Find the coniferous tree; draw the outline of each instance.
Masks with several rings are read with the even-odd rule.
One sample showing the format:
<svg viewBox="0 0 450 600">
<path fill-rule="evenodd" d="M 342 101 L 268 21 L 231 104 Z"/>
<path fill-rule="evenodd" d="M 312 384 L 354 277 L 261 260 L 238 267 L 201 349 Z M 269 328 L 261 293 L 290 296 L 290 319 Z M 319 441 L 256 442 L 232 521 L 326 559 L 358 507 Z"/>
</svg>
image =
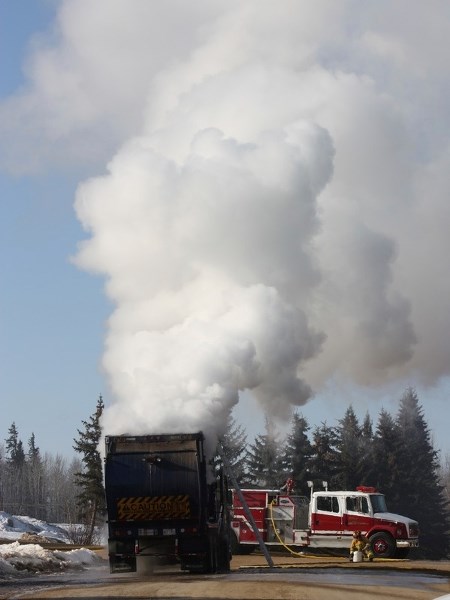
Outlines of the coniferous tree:
<svg viewBox="0 0 450 600">
<path fill-rule="evenodd" d="M 345 413 L 344 417 L 340 419 L 336 431 L 337 436 L 336 445 L 338 451 L 337 462 L 336 484 L 339 489 L 350 490 L 354 490 L 362 481 L 363 474 L 361 467 L 361 429 L 356 415 L 352 406 L 349 406 Z"/>
<path fill-rule="evenodd" d="M 312 448 L 313 452 L 310 464 L 311 481 L 313 481 L 315 487 L 321 487 L 323 480 L 327 482 L 329 489 L 336 489 L 338 466 L 337 436 L 336 429 L 324 423 L 316 427 L 313 432 Z"/>
<path fill-rule="evenodd" d="M 402 493 L 402 487 L 400 479 L 398 456 L 398 443 L 399 433 L 394 418 L 384 409 L 382 409 L 379 416 L 373 442 L 373 463 L 374 467 L 373 482 L 376 488 L 385 495 L 391 506 L 397 506 Z"/>
<path fill-rule="evenodd" d="M 238 424 L 234 418 L 230 415 L 227 421 L 227 428 L 221 440 L 222 446 L 236 480 L 240 483 L 244 480 L 246 472 L 247 450 L 247 436 L 244 427 Z M 213 466 L 216 474 L 222 466 L 222 461 L 220 457 L 220 453 L 217 453 L 213 459 Z"/>
<path fill-rule="evenodd" d="M 284 482 L 284 475 L 282 470 L 281 457 L 282 453 L 281 450 L 280 435 L 272 421 L 266 415 L 265 424 L 265 434 L 256 436 L 254 443 L 250 445 L 248 455 L 248 475 L 249 483 L 260 487 L 271 488 L 279 488 Z"/>
<path fill-rule="evenodd" d="M 373 434 L 372 423 L 369 415 L 367 414 L 361 426 L 353 408 L 350 404 L 343 418 L 339 421 L 336 429 L 337 437 L 338 463 L 336 485 L 342 489 L 353 490 L 360 485 L 369 485 L 373 484 Z"/>
<path fill-rule="evenodd" d="M 447 502 L 448 506 L 450 506 L 450 453 L 447 453 L 444 458 L 440 466 L 439 476 L 440 478 L 440 482 L 443 487 L 444 495 Z"/>
<path fill-rule="evenodd" d="M 25 511 L 26 497 L 26 486 L 24 483 L 25 454 L 22 441 L 19 438 L 19 432 L 14 421 L 8 430 L 9 437 L 6 440 L 6 451 L 7 455 L 6 464 L 5 480 L 4 484 L 8 501 L 5 506 L 5 510 L 19 513 Z"/>
<path fill-rule="evenodd" d="M 438 454 L 432 446 L 430 432 L 423 415 L 423 410 L 414 389 L 408 388 L 401 399 L 396 421 L 399 435 L 398 455 L 399 459 L 399 476 L 402 487 L 401 494 L 397 500 L 396 512 L 406 515 L 418 521 L 421 534 L 419 554 L 430 559 L 442 558 L 447 557 L 450 551 L 450 526 L 448 514 L 448 505 L 445 499 L 444 490 L 439 480 L 439 471 Z"/>
<path fill-rule="evenodd" d="M 372 419 L 370 417 L 369 413 L 366 414 L 361 427 L 360 450 L 360 454 L 361 484 L 373 486 L 376 475 L 376 471 L 374 461 L 374 436 Z"/>
<path fill-rule="evenodd" d="M 19 438 L 18 430 L 14 421 L 8 431 L 9 436 L 6 440 L 6 448 L 8 456 L 8 463 L 16 469 L 21 469 L 25 462 L 25 454 L 22 441 Z"/>
<path fill-rule="evenodd" d="M 80 454 L 83 467 L 81 471 L 75 474 L 75 481 L 81 490 L 77 497 L 82 520 L 86 526 L 86 543 L 91 543 L 94 535 L 94 528 L 105 509 L 105 493 L 103 483 L 103 475 L 101 457 L 98 448 L 101 437 L 101 431 L 100 420 L 104 407 L 102 396 L 99 396 L 94 414 L 86 421 L 82 421 L 84 430 L 77 430 L 79 435 L 78 439 L 74 439 L 74 450 Z"/>
<path fill-rule="evenodd" d="M 26 478 L 28 486 L 28 495 L 27 504 L 29 507 L 28 513 L 36 518 L 45 519 L 46 517 L 45 495 L 44 478 L 43 466 L 39 448 L 36 446 L 35 435 L 33 432 L 28 442 L 28 450 L 26 460 Z"/>
<path fill-rule="evenodd" d="M 282 465 L 285 476 L 293 479 L 294 483 L 294 490 L 296 494 L 307 494 L 308 490 L 307 481 L 311 478 L 310 469 L 310 464 L 312 453 L 312 446 L 308 436 L 310 428 L 306 419 L 295 411 L 292 418 L 292 422 L 291 431 L 287 437 L 283 450 L 282 457 Z"/>
</svg>

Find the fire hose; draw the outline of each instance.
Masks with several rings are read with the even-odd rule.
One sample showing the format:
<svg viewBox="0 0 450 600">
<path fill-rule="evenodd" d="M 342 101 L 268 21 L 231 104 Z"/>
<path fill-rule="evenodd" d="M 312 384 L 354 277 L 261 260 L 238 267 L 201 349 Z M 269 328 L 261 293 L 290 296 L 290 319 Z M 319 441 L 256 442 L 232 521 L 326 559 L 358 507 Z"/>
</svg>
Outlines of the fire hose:
<svg viewBox="0 0 450 600">
<path fill-rule="evenodd" d="M 286 545 L 279 535 L 277 527 L 276 528 L 275 523 L 273 515 L 273 505 L 276 501 L 275 499 L 271 501 L 269 505 L 271 522 L 272 524 L 273 530 L 280 544 L 294 556 L 305 557 L 305 554 L 301 552 L 297 552 L 293 550 L 288 546 Z"/>
</svg>

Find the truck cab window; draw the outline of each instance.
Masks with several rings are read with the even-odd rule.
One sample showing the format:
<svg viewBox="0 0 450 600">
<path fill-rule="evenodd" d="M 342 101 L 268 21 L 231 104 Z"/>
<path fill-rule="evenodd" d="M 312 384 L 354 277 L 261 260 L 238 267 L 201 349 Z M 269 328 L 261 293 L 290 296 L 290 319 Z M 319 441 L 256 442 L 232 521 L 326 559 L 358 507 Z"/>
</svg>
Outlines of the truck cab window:
<svg viewBox="0 0 450 600">
<path fill-rule="evenodd" d="M 346 508 L 347 512 L 356 512 L 365 514 L 369 514 L 369 509 L 368 502 L 366 497 L 360 497 L 350 496 L 346 498 Z"/>
<path fill-rule="evenodd" d="M 339 513 L 339 505 L 338 500 L 336 496 L 319 496 L 317 499 L 317 510 L 321 511 Z"/>
<path fill-rule="evenodd" d="M 372 508 L 374 513 L 381 513 L 388 512 L 384 495 L 380 494 L 372 494 L 374 495 L 370 495 L 371 505 L 372 503 Z"/>
<path fill-rule="evenodd" d="M 347 497 L 346 500 L 346 510 L 349 512 L 353 512 L 357 510 L 356 507 L 356 498 L 354 497 Z"/>
</svg>

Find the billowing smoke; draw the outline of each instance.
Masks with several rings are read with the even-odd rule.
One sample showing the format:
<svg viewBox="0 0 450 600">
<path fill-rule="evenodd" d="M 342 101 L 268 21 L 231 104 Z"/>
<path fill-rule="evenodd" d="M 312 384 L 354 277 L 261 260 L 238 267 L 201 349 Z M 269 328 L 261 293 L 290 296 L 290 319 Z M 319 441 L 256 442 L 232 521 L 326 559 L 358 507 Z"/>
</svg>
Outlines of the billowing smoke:
<svg viewBox="0 0 450 600">
<path fill-rule="evenodd" d="M 126 144 L 110 163 L 107 176 L 82 184 L 77 197 L 77 214 L 92 230 L 92 237 L 79 249 L 79 264 L 108 275 L 108 293 L 117 305 L 109 324 L 103 363 L 118 402 L 106 412 L 104 427 L 107 432 L 131 432 L 199 430 L 220 433 L 233 406 L 238 402 L 240 390 L 252 390 L 266 412 L 288 418 L 293 405 L 304 404 L 313 393 L 300 374 L 301 365 L 319 354 L 325 336 L 312 328 L 305 310 L 319 278 L 310 249 L 318 227 L 317 196 L 330 178 L 333 150 L 329 135 L 318 125 L 298 119 L 274 130 L 261 130 L 235 140 L 217 128 L 205 128 L 189 133 L 189 142 L 180 137 L 187 150 L 182 158 L 158 149 L 151 132 Z"/>
<path fill-rule="evenodd" d="M 28 65 L 33 87 L 20 98 L 18 113 L 3 105 L 2 143 L 7 148 L 9 122 L 17 135 L 23 122 L 29 138 L 34 133 L 42 152 L 32 154 L 34 163 L 51 152 L 74 161 L 111 159 L 104 174 L 81 183 L 76 196 L 76 214 L 88 233 L 75 259 L 82 268 L 105 277 L 107 294 L 115 307 L 108 323 L 103 364 L 115 399 L 104 415 L 107 433 L 204 430 L 214 436 L 222 431 L 228 414 L 244 390 L 249 390 L 266 412 L 283 419 L 336 376 L 366 387 L 405 379 L 432 383 L 449 374 L 450 282 L 444 257 L 448 254 L 449 208 L 448 82 L 449 8 L 445 2 L 375 2 L 228 0 L 159 1 L 99 0 L 92 2 L 64 0 L 59 13 L 59 52 L 40 48 Z M 21 153 L 21 168 L 27 163 L 26 150 Z"/>
</svg>

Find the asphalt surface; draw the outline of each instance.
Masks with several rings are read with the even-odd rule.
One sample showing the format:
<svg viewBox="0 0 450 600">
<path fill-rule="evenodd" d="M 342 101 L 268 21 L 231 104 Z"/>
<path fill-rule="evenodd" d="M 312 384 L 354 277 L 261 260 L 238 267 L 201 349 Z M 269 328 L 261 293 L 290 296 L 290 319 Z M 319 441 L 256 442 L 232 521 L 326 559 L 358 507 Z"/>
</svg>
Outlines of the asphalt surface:
<svg viewBox="0 0 450 600">
<path fill-rule="evenodd" d="M 354 564 L 341 557 L 314 556 L 296 557 L 272 554 L 274 568 L 269 568 L 263 556 L 255 555 L 233 557 L 231 573 L 212 575 L 192 575 L 183 573 L 173 566 L 156 568 L 153 575 L 145 576 L 133 574 L 111 575 L 106 563 L 100 567 L 91 568 L 81 573 L 43 576 L 31 578 L 15 586 L 5 587 L 0 584 L 0 600 L 39 600 L 84 598 L 91 600 L 125 598 L 153 600 L 178 599 L 227 600 L 353 600 L 392 599 L 433 600 L 450 592 L 450 561 L 377 561 Z"/>
</svg>

